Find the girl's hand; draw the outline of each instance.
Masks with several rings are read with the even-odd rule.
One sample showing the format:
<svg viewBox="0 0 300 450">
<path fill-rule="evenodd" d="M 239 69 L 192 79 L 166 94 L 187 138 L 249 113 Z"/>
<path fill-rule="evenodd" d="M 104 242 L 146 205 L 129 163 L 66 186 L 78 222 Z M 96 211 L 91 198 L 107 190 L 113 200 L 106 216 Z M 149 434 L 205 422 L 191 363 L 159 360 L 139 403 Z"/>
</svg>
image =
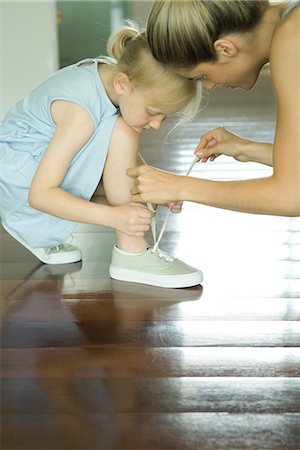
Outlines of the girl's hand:
<svg viewBox="0 0 300 450">
<path fill-rule="evenodd" d="M 124 205 L 114 207 L 114 220 L 113 227 L 119 231 L 130 236 L 140 237 L 145 235 L 143 234 L 149 230 L 152 219 L 156 212 L 150 210 L 144 205 L 140 203 L 129 203 Z"/>
<path fill-rule="evenodd" d="M 181 212 L 182 210 L 183 201 L 179 201 L 175 202 L 172 202 L 164 204 L 159 205 L 165 207 L 170 208 L 171 212 L 176 214 Z M 151 203 L 147 204 L 150 205 L 152 205 L 153 210 L 156 211 L 158 206 L 157 204 L 155 205 Z"/>
<path fill-rule="evenodd" d="M 182 207 L 183 203 L 182 201 L 177 201 L 179 202 L 171 202 L 169 205 L 170 209 L 172 213 L 176 213 L 176 214 L 181 212 L 182 211 Z"/>
<path fill-rule="evenodd" d="M 247 145 L 248 141 L 230 132 L 226 128 L 220 127 L 203 134 L 198 145 L 195 151 L 195 155 L 199 157 L 199 161 L 205 162 L 209 160 L 212 161 L 222 154 L 224 155 L 231 156 L 238 161 L 244 162 L 248 160 L 245 152 Z"/>
</svg>

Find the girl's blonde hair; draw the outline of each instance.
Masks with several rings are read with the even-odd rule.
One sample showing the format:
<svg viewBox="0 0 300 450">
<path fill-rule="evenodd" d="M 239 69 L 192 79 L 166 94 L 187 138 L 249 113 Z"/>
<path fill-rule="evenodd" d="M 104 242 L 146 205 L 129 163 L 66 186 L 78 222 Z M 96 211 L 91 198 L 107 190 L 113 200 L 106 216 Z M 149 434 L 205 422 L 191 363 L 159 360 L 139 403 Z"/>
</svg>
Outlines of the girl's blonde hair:
<svg viewBox="0 0 300 450">
<path fill-rule="evenodd" d="M 130 26 L 126 26 L 122 28 L 110 37 L 107 47 L 109 56 L 113 58 L 116 65 L 116 70 L 125 73 L 129 78 L 134 89 L 138 90 L 145 96 L 149 96 L 150 106 L 163 108 L 169 114 L 180 113 L 180 124 L 193 118 L 200 111 L 201 95 L 201 83 L 186 79 L 179 75 L 171 71 L 161 64 L 152 56 L 146 37 L 145 32 L 140 32 L 138 28 L 130 21 Z M 153 99 L 153 93 L 155 93 L 155 97 Z"/>
<path fill-rule="evenodd" d="M 148 19 L 146 31 L 149 45 L 153 55 L 160 62 L 173 68 L 189 69 L 203 62 L 216 61 L 216 54 L 213 44 L 218 39 L 230 33 L 247 33 L 254 29 L 258 24 L 269 5 L 269 0 L 155 0 Z"/>
</svg>

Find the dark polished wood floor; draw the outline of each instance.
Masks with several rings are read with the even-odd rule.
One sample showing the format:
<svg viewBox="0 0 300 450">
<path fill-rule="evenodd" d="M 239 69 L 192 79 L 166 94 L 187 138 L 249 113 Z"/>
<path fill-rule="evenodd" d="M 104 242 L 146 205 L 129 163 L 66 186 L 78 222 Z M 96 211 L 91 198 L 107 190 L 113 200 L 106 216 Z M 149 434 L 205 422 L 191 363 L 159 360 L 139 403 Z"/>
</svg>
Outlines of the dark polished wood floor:
<svg viewBox="0 0 300 450">
<path fill-rule="evenodd" d="M 241 214 L 186 203 L 182 214 L 171 217 L 161 247 L 202 270 L 205 278 L 202 286 L 184 290 L 163 289 L 109 280 L 108 270 L 114 238 L 113 230 L 80 224 L 75 234 L 75 242 L 83 249 L 83 263 L 57 267 L 42 265 L 2 229 L 0 235 L 2 256 L 1 265 L 2 283 L 1 450 L 124 449 L 152 450 L 175 449 L 300 449 L 300 356 L 299 343 L 300 291 L 300 219 Z M 146 134 L 143 138 L 142 153 L 146 161 L 159 167 L 184 173 L 191 162 L 193 150 L 202 131 L 224 124 L 236 132 L 257 140 L 271 140 L 274 132 L 274 104 L 268 76 L 265 72 L 254 93 L 218 91 L 212 95 L 209 105 L 199 116 L 198 120 L 164 139 L 168 126 L 158 133 Z M 255 164 L 240 164 L 220 157 L 216 162 L 197 165 L 192 175 L 216 179 L 233 179 L 262 176 L 271 170 Z M 159 223 L 165 214 L 161 209 Z"/>
</svg>

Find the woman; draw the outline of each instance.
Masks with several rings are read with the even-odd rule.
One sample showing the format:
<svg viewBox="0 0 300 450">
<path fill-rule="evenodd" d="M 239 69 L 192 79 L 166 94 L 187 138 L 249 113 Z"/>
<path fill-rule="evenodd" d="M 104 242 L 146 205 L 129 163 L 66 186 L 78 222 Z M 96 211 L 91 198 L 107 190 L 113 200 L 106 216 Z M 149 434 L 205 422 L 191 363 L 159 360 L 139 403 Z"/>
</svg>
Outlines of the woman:
<svg viewBox="0 0 300 450">
<path fill-rule="evenodd" d="M 132 200 L 140 202 L 166 203 L 186 200 L 226 209 L 254 213 L 293 216 L 300 216 L 300 10 L 300 1 L 271 4 L 267 1 L 217 0 L 204 1 L 200 0 L 156 0 L 151 10 L 147 26 L 147 35 L 151 50 L 156 59 L 164 64 L 170 69 L 188 78 L 200 79 L 210 91 L 219 86 L 250 90 L 254 85 L 263 66 L 270 61 L 271 74 L 277 105 L 277 118 L 275 140 L 273 144 L 256 143 L 236 136 L 223 128 L 212 130 L 201 137 L 196 153 L 200 160 L 214 159 L 220 154 L 231 156 L 240 161 L 254 161 L 273 166 L 273 173 L 270 177 L 252 180 L 219 182 L 180 176 L 148 167 L 138 167 L 128 170 L 128 175 L 136 179 L 135 186 L 132 190 Z"/>
</svg>

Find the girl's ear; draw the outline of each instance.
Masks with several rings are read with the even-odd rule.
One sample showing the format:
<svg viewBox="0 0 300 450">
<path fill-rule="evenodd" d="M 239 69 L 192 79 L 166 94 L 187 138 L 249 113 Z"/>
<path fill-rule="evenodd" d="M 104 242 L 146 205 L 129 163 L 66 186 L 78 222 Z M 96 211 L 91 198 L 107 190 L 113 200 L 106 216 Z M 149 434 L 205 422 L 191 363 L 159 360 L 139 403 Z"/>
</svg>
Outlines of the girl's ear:
<svg viewBox="0 0 300 450">
<path fill-rule="evenodd" d="M 115 77 L 113 82 L 117 95 L 121 95 L 122 94 L 128 89 L 131 87 L 131 83 L 129 78 L 125 73 L 119 72 Z"/>
<path fill-rule="evenodd" d="M 232 57 L 237 56 L 238 52 L 238 48 L 232 40 L 223 39 L 219 39 L 214 42 L 214 47 L 218 57 Z"/>
</svg>

